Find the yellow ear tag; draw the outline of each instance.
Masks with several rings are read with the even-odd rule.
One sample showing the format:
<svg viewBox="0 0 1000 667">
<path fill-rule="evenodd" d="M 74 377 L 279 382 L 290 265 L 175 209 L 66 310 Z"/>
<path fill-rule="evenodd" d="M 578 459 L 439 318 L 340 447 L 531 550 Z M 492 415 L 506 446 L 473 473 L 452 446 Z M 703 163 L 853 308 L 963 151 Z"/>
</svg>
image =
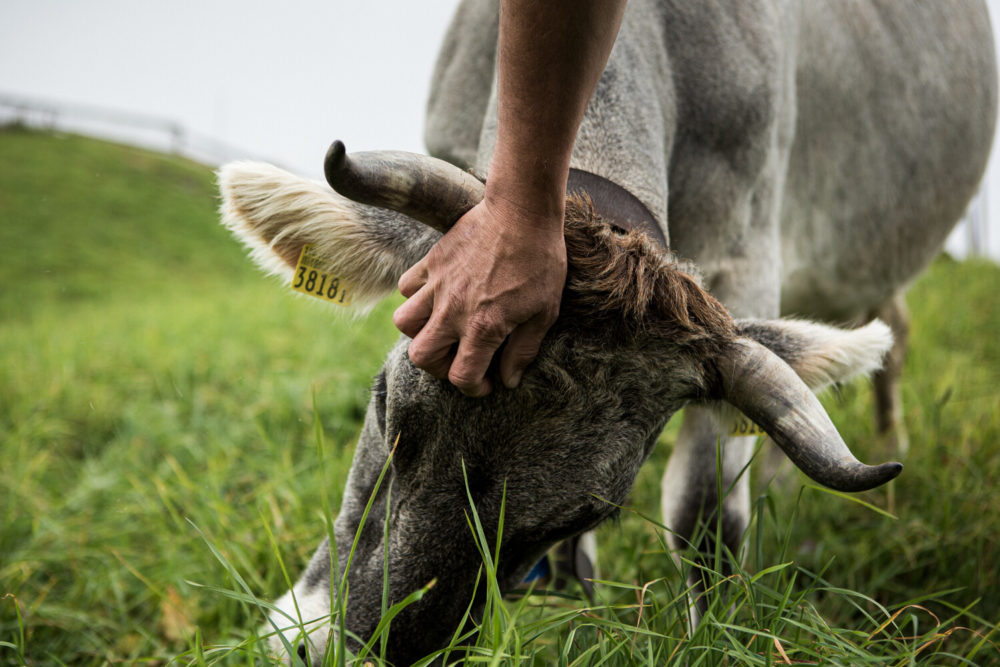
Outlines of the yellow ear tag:
<svg viewBox="0 0 1000 667">
<path fill-rule="evenodd" d="M 753 436 L 766 435 L 766 432 L 753 421 L 740 414 L 732 423 L 729 434 L 731 436 Z"/>
<path fill-rule="evenodd" d="M 305 294 L 339 305 L 346 306 L 350 305 L 353 289 L 347 282 L 340 278 L 331 274 L 322 268 L 323 264 L 320 257 L 312 252 L 312 244 L 306 244 L 302 248 L 290 287 L 295 291 Z"/>
</svg>

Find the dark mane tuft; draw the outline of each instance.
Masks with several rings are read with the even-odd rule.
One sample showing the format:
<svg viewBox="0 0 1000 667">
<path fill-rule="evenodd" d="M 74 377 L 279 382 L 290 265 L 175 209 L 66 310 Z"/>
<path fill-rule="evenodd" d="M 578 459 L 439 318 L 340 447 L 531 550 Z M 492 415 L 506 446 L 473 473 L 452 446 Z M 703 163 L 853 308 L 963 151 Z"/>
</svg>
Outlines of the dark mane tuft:
<svg viewBox="0 0 1000 667">
<path fill-rule="evenodd" d="M 607 322 L 633 332 L 659 329 L 679 342 L 694 339 L 728 339 L 734 335 L 734 322 L 724 307 L 710 295 L 673 255 L 658 248 L 647 235 L 636 231 L 622 232 L 599 217 L 588 197 L 574 195 L 567 199 L 565 233 L 568 262 L 567 284 L 563 299 L 563 315 Z"/>
</svg>

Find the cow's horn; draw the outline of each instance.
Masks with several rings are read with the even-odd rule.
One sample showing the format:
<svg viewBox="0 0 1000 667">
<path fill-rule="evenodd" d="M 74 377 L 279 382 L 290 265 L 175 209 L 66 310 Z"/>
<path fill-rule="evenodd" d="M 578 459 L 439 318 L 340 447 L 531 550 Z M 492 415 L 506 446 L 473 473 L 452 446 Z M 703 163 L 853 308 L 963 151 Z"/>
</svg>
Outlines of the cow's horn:
<svg viewBox="0 0 1000 667">
<path fill-rule="evenodd" d="M 900 473 L 903 465 L 894 462 L 873 466 L 865 465 L 856 459 L 846 445 L 819 401 L 789 365 L 764 346 L 752 340 L 741 338 L 730 347 L 720 360 L 719 368 L 726 400 L 763 428 L 795 464 L 812 479 L 836 490 L 854 492 L 871 489 L 889 481 Z"/>
<path fill-rule="evenodd" d="M 472 175 L 445 161 L 424 155 L 400 151 L 383 151 L 361 152 L 347 156 L 344 144 L 339 140 L 332 143 L 325 158 L 324 169 L 327 181 L 338 193 L 357 202 L 389 209 L 406 215 L 445 233 L 466 212 L 484 198 L 485 185 Z"/>
</svg>

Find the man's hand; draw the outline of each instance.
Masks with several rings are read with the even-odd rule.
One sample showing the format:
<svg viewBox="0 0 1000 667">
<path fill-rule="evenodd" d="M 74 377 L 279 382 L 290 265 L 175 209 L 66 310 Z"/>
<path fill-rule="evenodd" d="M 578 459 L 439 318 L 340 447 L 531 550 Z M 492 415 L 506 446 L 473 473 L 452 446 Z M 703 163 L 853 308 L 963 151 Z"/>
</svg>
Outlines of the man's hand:
<svg viewBox="0 0 1000 667">
<path fill-rule="evenodd" d="M 516 387 L 526 366 L 534 359 L 546 332 L 556 319 L 567 272 L 563 223 L 567 179 L 573 144 L 587 104 L 609 56 L 624 12 L 625 0 L 502 0 L 499 19 L 497 137 L 489 169 L 485 200 L 465 214 L 422 260 L 400 277 L 399 288 L 408 301 L 395 312 L 395 325 L 412 339 L 408 356 L 418 367 L 450 381 L 470 396 L 484 396 L 491 388 L 485 374 L 498 347 L 510 336 L 500 361 L 500 378 L 507 387 Z"/>
<path fill-rule="evenodd" d="M 497 349 L 510 336 L 500 361 L 500 376 L 505 387 L 516 387 L 526 366 L 534 359 L 545 335 L 557 317 L 566 274 L 566 260 L 562 213 L 544 216 L 527 211 L 506 200 L 488 197 L 462 217 L 422 260 L 399 278 L 400 292 L 409 299 L 395 311 L 394 322 L 403 333 L 413 338 L 408 351 L 413 363 L 437 377 L 449 380 L 469 396 L 483 396 L 492 389 L 486 372 Z"/>
</svg>

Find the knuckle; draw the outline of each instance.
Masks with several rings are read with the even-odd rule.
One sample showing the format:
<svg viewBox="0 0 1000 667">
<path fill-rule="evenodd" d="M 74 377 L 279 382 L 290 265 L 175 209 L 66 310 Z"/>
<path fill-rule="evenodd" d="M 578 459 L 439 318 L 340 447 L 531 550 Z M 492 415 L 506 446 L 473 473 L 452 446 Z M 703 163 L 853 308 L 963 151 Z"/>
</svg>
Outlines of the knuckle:
<svg viewBox="0 0 1000 667">
<path fill-rule="evenodd" d="M 550 327 L 558 318 L 560 311 L 560 304 L 557 300 L 555 303 L 549 305 L 542 310 L 539 318 L 543 323 L 546 328 Z"/>
<path fill-rule="evenodd" d="M 474 373 L 466 368 L 457 368 L 454 364 L 448 374 L 448 378 L 451 383 L 460 388 L 471 388 L 478 385 L 480 378 L 476 378 Z"/>
<path fill-rule="evenodd" d="M 498 346 L 509 333 L 509 328 L 503 320 L 490 314 L 478 314 L 469 318 L 466 325 L 466 333 L 470 340 L 478 345 L 487 345 Z"/>
<path fill-rule="evenodd" d="M 453 290 L 437 292 L 435 299 L 435 310 L 439 311 L 440 315 L 447 320 L 454 320 L 462 318 L 467 310 L 466 298 L 463 294 Z"/>
<path fill-rule="evenodd" d="M 403 317 L 394 314 L 393 320 L 394 324 L 399 331 L 410 338 L 415 338 L 422 328 L 419 322 L 414 321 L 413 318 Z"/>
<path fill-rule="evenodd" d="M 472 374 L 462 371 L 457 371 L 453 368 L 448 374 L 448 380 L 456 387 L 464 393 L 468 395 L 478 395 L 482 382 L 482 378 L 477 378 Z"/>
<path fill-rule="evenodd" d="M 405 274 L 397 281 L 397 286 L 401 294 L 405 297 L 410 298 L 416 291 L 415 281 L 406 274 Z"/>
<path fill-rule="evenodd" d="M 538 351 L 538 346 L 531 344 L 524 344 L 510 350 L 511 360 L 516 367 L 524 367 L 534 359 Z"/>
<path fill-rule="evenodd" d="M 407 351 L 408 356 L 413 364 L 421 368 L 424 368 L 433 362 L 435 359 L 430 350 L 422 343 L 421 339 L 414 339 L 410 344 Z"/>
<path fill-rule="evenodd" d="M 436 345 L 431 338 L 423 336 L 418 336 L 411 341 L 407 351 L 407 356 L 416 367 L 440 379 L 445 379 L 448 375 L 450 356 L 448 349 Z"/>
<path fill-rule="evenodd" d="M 423 271 L 419 263 L 401 275 L 397 282 L 397 286 L 402 295 L 408 298 L 412 296 L 424 286 L 427 281 Z"/>
</svg>

